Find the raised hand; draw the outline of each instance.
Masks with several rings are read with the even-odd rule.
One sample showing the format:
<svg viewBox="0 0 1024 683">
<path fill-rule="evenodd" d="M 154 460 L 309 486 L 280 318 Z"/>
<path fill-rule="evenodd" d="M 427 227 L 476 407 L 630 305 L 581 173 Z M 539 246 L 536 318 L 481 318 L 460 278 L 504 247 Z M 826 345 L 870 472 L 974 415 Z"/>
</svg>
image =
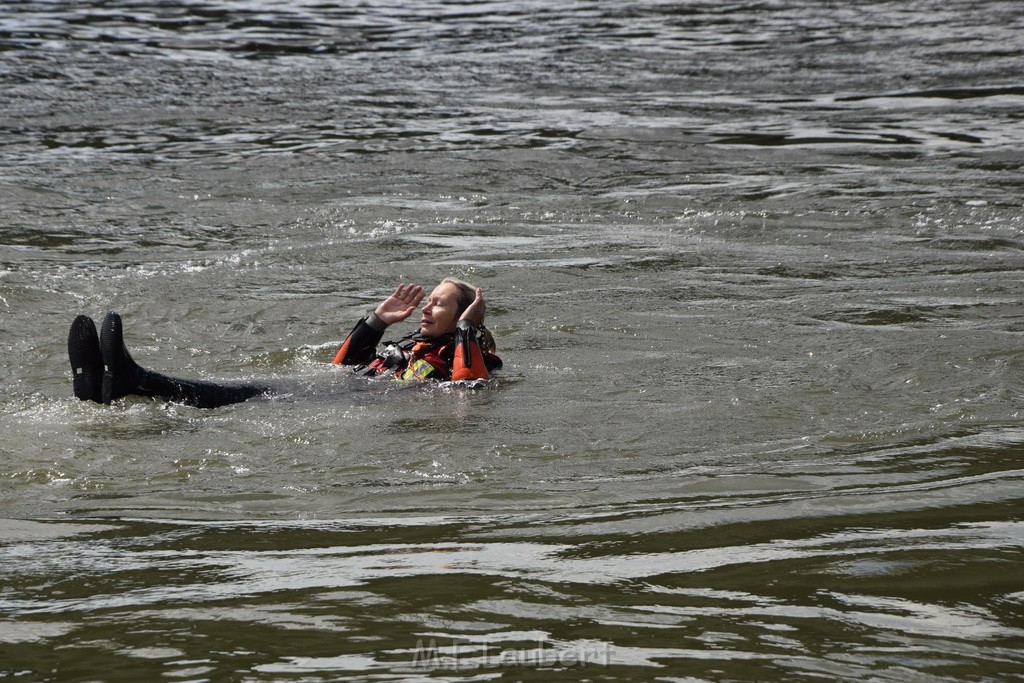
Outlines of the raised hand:
<svg viewBox="0 0 1024 683">
<path fill-rule="evenodd" d="M 423 288 L 418 285 L 400 283 L 394 292 L 375 309 L 374 313 L 384 324 L 391 325 L 403 321 L 413 313 L 417 308 L 424 295 Z"/>
<path fill-rule="evenodd" d="M 474 323 L 474 325 L 479 325 L 483 319 L 486 311 L 486 304 L 483 295 L 482 288 L 476 288 L 476 295 L 473 301 L 462 314 L 460 319 L 465 319 Z"/>
</svg>

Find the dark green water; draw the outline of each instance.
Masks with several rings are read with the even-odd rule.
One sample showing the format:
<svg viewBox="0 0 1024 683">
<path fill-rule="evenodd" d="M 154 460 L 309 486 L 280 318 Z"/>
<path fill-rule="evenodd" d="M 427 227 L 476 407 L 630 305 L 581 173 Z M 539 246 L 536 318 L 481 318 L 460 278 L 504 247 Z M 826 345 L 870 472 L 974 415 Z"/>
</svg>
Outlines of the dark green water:
<svg viewBox="0 0 1024 683">
<path fill-rule="evenodd" d="M 1016 3 L 684 3 L 660 2 L 365 3 L 345 8 L 313 3 L 13 3 L 0 8 L 0 679 L 46 681 L 565 680 L 569 681 L 1012 680 L 1024 677 L 1024 171 L 1024 24 Z M 403 280 L 429 285 L 453 273 L 484 286 L 504 368 L 495 386 L 476 391 L 365 384 L 328 364 L 355 319 Z M 286 395 L 207 411 L 133 397 L 104 407 L 73 398 L 65 342 L 72 318 L 120 310 L 135 359 L 157 370 L 196 378 L 271 379 L 295 389 Z"/>
</svg>

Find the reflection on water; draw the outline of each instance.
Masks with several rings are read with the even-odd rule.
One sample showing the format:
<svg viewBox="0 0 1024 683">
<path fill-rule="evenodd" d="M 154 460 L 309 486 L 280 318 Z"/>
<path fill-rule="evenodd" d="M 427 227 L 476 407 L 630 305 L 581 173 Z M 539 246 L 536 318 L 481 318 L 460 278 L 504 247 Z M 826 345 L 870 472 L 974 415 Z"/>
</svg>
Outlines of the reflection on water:
<svg viewBox="0 0 1024 683">
<path fill-rule="evenodd" d="M 955 677 L 993 660 L 1011 663 L 1023 631 L 1005 620 L 1020 608 L 1020 592 L 991 600 L 1017 580 L 997 565 L 1013 561 L 1006 548 L 1021 546 L 1024 530 L 1019 523 L 963 523 L 943 528 L 845 530 L 803 538 L 655 553 L 629 552 L 629 536 L 600 535 L 598 541 L 525 542 L 499 540 L 533 521 L 479 518 L 393 520 L 389 523 L 180 523 L 125 521 L 101 525 L 19 523 L 9 531 L 25 539 L 4 546 L 5 566 L 17 566 L 17 596 L 0 602 L 20 627 L 6 632 L 3 641 L 22 644 L 18 660 L 59 643 L 83 661 L 104 658 L 113 676 L 199 667 L 198 673 L 215 676 L 232 670 L 243 653 L 255 673 L 274 676 L 312 674 L 327 677 L 385 671 L 401 675 L 488 670 L 522 673 L 523 668 L 558 669 L 591 676 L 595 667 L 612 676 L 644 677 L 647 671 L 679 666 L 713 675 L 749 677 L 768 670 L 788 676 L 832 670 L 841 678 L 869 675 L 897 679 L 906 658 L 920 657 L 921 670 Z M 145 623 L 163 633 L 158 645 L 139 646 L 133 633 Z M 971 587 L 950 603 L 943 584 L 971 575 Z M 665 549 L 679 541 L 674 533 L 650 533 L 645 542 Z M 102 641 L 83 641 L 85 622 L 107 634 Z M 441 538 L 456 532 L 467 540 L 418 542 L 421 537 Z M 229 634 L 235 652 L 209 647 Z M 807 638 L 817 631 L 826 635 L 809 653 Z M 930 660 L 927 650 L 942 644 L 942 661 Z M 191 634 L 186 640 L 173 636 L 182 627 Z M 383 534 L 392 542 L 366 544 Z M 851 641 L 875 644 L 849 650 Z"/>
<path fill-rule="evenodd" d="M 1022 319 L 1021 35 L 1014 2 L 912 3 L 825 7 L 818 4 L 365 2 L 353 8 L 301 2 L 5 3 L 0 9 L 0 358 L 3 441 L 0 473 L 0 675 L 38 680 L 217 680 L 458 679 L 549 680 L 1002 679 L 1024 674 L 1024 586 L 1021 581 Z M 428 284 L 452 273 L 482 284 L 505 367 L 494 386 L 479 391 L 394 387 L 341 376 L 328 362 L 352 323 L 403 280 Z M 65 338 L 72 317 L 120 310 L 134 357 L 156 370 L 203 378 L 268 379 L 290 388 L 284 396 L 206 411 L 130 397 L 107 407 L 75 401 L 68 382 Z"/>
</svg>

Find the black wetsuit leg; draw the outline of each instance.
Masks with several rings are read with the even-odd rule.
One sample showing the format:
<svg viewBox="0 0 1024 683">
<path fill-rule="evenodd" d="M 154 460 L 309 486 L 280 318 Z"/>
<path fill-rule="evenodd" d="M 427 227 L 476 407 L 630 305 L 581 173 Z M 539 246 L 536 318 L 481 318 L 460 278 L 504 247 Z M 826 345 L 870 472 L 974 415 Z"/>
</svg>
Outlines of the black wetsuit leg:
<svg viewBox="0 0 1024 683">
<path fill-rule="evenodd" d="M 134 361 L 124 344 L 122 321 L 117 313 L 108 313 L 103 322 L 100 337 L 100 348 L 103 360 L 103 368 L 101 402 L 107 403 L 127 395 L 158 397 L 180 402 L 199 408 L 212 408 L 244 401 L 270 392 L 270 387 L 249 383 L 234 383 L 228 384 L 172 377 L 143 368 Z"/>
<path fill-rule="evenodd" d="M 141 368 L 135 393 L 147 396 L 155 396 L 182 403 L 199 408 L 212 408 L 245 401 L 251 398 L 269 393 L 269 387 L 247 383 L 231 384 L 171 377 Z"/>
</svg>

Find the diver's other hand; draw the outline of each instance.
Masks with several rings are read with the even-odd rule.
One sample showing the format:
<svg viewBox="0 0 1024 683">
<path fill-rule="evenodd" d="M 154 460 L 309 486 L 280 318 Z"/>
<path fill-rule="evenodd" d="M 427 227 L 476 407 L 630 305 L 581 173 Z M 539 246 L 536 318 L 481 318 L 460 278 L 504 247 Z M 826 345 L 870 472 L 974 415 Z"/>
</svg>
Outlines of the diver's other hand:
<svg viewBox="0 0 1024 683">
<path fill-rule="evenodd" d="M 394 292 L 375 309 L 374 313 L 384 324 L 391 325 L 403 321 L 411 315 L 417 308 L 424 295 L 423 288 L 418 285 L 400 283 Z"/>
<path fill-rule="evenodd" d="M 482 288 L 476 288 L 476 295 L 472 303 L 465 310 L 459 318 L 471 321 L 474 325 L 479 326 L 482 322 L 484 318 L 486 310 L 486 304 L 483 295 Z"/>
</svg>

